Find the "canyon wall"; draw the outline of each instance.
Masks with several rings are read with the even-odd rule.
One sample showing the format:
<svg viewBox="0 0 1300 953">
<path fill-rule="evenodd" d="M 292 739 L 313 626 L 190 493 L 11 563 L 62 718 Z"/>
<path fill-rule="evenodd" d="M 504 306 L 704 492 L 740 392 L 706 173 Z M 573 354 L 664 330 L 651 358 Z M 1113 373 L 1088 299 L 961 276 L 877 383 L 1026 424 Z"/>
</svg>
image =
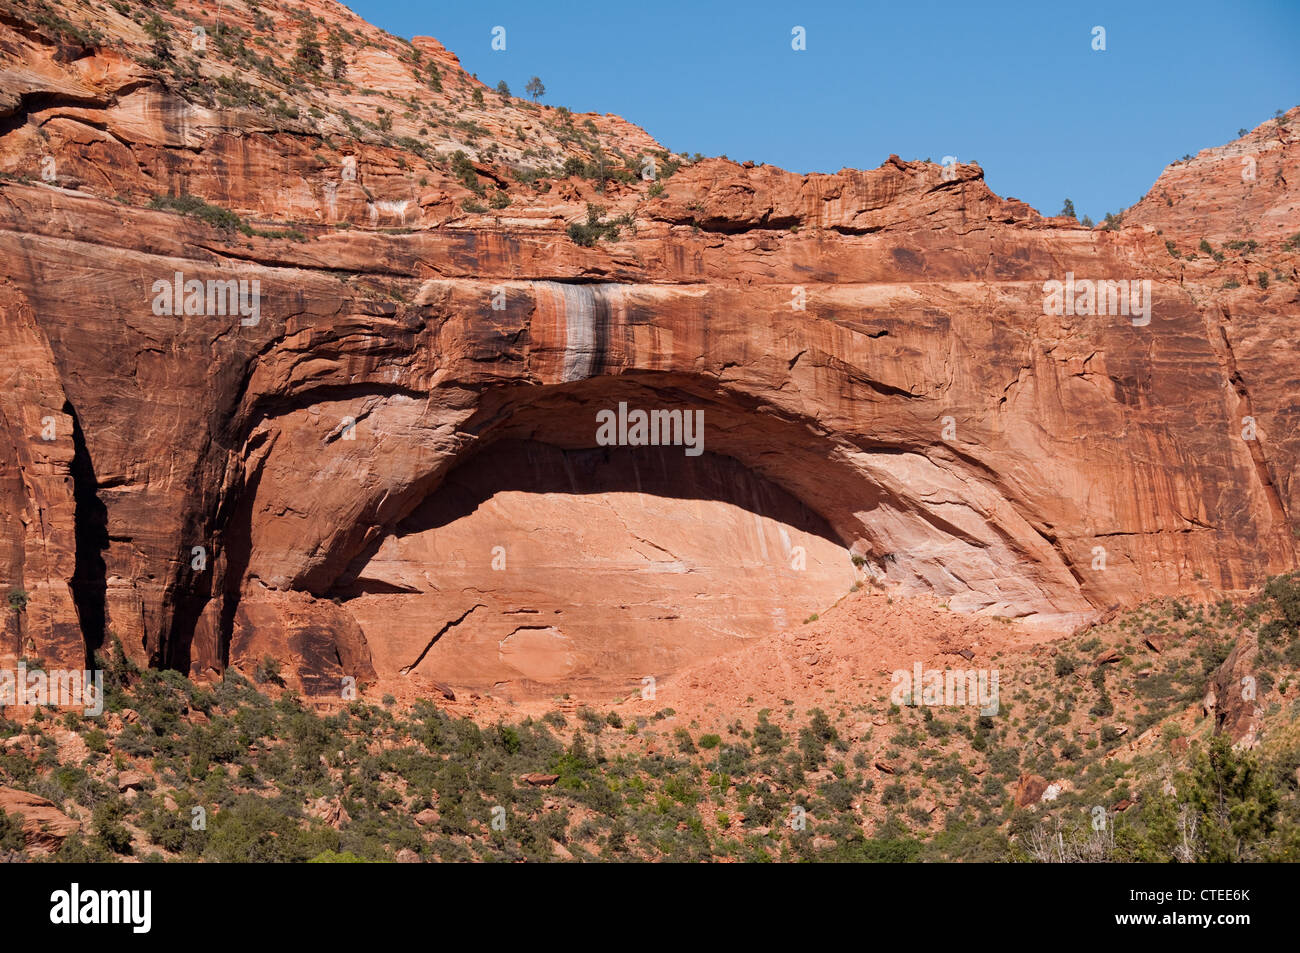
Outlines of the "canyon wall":
<svg viewBox="0 0 1300 953">
<path fill-rule="evenodd" d="M 185 67 L 210 85 L 229 67 L 211 54 L 151 63 L 138 24 L 109 10 L 95 14 L 112 42 L 36 22 L 15 2 L 0 18 L 0 501 L 0 585 L 26 600 L 8 611 L 4 653 L 72 667 L 113 635 L 136 661 L 206 676 L 273 656 L 306 693 L 337 696 L 340 680 L 420 674 L 445 684 L 526 696 L 574 684 L 612 691 L 805 619 L 863 580 L 1058 632 L 1159 594 L 1217 599 L 1295 566 L 1300 517 L 1300 346 L 1297 342 L 1298 149 L 1289 117 L 1169 169 L 1116 229 L 1088 229 L 991 193 L 979 168 L 890 159 L 877 169 L 804 176 L 718 158 L 687 162 L 618 117 L 574 117 L 483 91 L 435 41 L 391 39 L 324 0 L 308 4 L 323 34 L 344 25 L 367 43 L 346 48 L 351 79 L 323 98 L 274 73 L 253 82 L 298 112 L 207 101 L 187 90 Z M 635 409 L 700 414 L 703 446 L 607 446 L 597 439 L 599 414 Z M 1150 315 L 1049 312 L 1044 283 L 1068 280 L 1149 282 Z M 660 166 L 654 180 L 589 172 L 615 153 L 636 170 L 647 156 Z M 421 99 L 473 121 L 470 136 Z M 179 4 L 166 21 L 179 37 L 190 5 Z M 259 23 L 236 3 L 225 25 Z M 392 92 L 383 112 L 360 85 Z M 515 174 L 530 161 L 553 171 L 537 178 Z M 1240 175 L 1242 154 L 1257 159 L 1255 179 Z M 268 46 L 285 71 L 293 48 Z"/>
</svg>

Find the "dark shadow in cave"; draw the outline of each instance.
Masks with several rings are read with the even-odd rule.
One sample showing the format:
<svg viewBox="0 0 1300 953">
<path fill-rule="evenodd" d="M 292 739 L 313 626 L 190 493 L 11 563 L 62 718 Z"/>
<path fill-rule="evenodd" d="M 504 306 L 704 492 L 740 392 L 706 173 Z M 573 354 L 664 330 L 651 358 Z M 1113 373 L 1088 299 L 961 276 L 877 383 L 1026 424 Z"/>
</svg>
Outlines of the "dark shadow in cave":
<svg viewBox="0 0 1300 953">
<path fill-rule="evenodd" d="M 695 457 L 685 457 L 682 447 L 666 446 L 629 447 L 621 446 L 568 449 L 539 441 L 507 438 L 492 442 L 457 467 L 393 531 L 399 537 L 434 530 L 466 517 L 499 493 L 513 491 L 541 494 L 595 495 L 634 492 L 676 501 L 693 500 L 724 502 L 830 541 L 837 546 L 845 545 L 824 518 L 787 491 L 728 456 L 707 452 Z M 330 594 L 346 599 L 369 593 L 404 591 L 389 584 L 365 578 L 365 566 L 382 545 L 382 536 L 365 550 L 331 588 Z M 709 524 L 700 523 L 698 533 L 715 531 Z"/>
</svg>

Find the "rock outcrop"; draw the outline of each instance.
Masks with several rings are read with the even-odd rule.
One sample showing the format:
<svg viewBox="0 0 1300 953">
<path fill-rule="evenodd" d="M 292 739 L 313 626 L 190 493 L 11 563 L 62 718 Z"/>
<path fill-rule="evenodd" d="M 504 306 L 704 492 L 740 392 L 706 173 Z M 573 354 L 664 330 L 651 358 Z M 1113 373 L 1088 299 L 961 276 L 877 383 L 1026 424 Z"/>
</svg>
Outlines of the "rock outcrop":
<svg viewBox="0 0 1300 953">
<path fill-rule="evenodd" d="M 306 2 L 321 40 L 340 33 L 345 80 L 294 60 L 299 22 L 235 5 L 220 28 L 192 2 L 155 12 L 175 47 L 206 23 L 208 49 L 163 56 L 137 22 L 113 9 L 72 11 L 51 27 L 16 0 L 0 5 L 0 302 L 0 585 L 27 598 L 9 618 L 4 652 L 77 667 L 111 633 L 137 661 L 207 675 L 274 657 L 306 693 L 336 698 L 353 681 L 410 676 L 511 695 L 554 693 L 559 684 L 622 692 L 688 662 L 797 623 L 834 602 L 856 580 L 943 597 L 954 608 L 1061 630 L 1154 595 L 1221 596 L 1295 566 L 1300 507 L 1300 347 L 1293 329 L 1297 303 L 1297 143 L 1289 121 L 1257 129 L 1239 148 L 1259 150 L 1257 181 L 1173 167 L 1118 229 L 1087 229 L 991 193 L 979 168 L 890 160 L 876 170 L 805 176 L 717 159 L 685 162 L 618 117 L 583 117 L 502 97 L 473 80 L 437 42 L 389 38 L 328 0 Z M 1100 296 L 1124 314 L 1048 305 L 1048 281 L 1137 282 L 1136 295 Z M 663 446 L 639 445 L 634 412 L 662 411 Z M 255 67 L 233 49 L 256 34 L 279 37 Z M 1217 255 L 1197 254 L 1196 233 L 1214 237 Z"/>
<path fill-rule="evenodd" d="M 27 850 L 39 853 L 48 853 L 57 850 L 68 836 L 79 830 L 80 824 L 64 814 L 49 800 L 27 792 L 7 787 L 0 787 L 0 811 L 21 823 Z"/>
<path fill-rule="evenodd" d="M 1257 633 L 1247 629 L 1240 635 L 1225 659 L 1211 675 L 1203 704 L 1206 715 L 1213 718 L 1215 734 L 1225 734 L 1234 746 L 1248 749 L 1256 747 L 1265 709 L 1259 700 L 1260 688 L 1257 684 L 1255 664 L 1259 649 Z"/>
</svg>

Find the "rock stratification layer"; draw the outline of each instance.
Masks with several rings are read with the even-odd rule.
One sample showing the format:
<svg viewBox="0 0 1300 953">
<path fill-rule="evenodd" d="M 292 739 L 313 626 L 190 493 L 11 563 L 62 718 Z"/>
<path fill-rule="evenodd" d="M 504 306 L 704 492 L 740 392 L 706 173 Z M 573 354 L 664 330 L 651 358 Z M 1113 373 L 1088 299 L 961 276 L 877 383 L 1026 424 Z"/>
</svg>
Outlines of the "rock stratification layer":
<svg viewBox="0 0 1300 953">
<path fill-rule="evenodd" d="M 273 67 L 241 72 L 212 55 L 160 57 L 135 22 L 109 10 L 52 26 L 15 1 L 0 18 L 0 341 L 0 582 L 14 595 L 4 652 L 75 666 L 111 632 L 136 659 L 202 674 L 275 656 L 309 693 L 337 695 L 340 679 L 419 673 L 441 682 L 526 695 L 573 683 L 613 690 L 804 620 L 861 580 L 944 597 L 950 607 L 1061 629 L 1157 594 L 1230 594 L 1295 565 L 1300 506 L 1300 357 L 1295 330 L 1297 145 L 1288 119 L 1170 169 L 1120 228 L 1086 229 L 992 194 L 978 169 L 890 159 L 876 170 L 805 176 L 713 158 L 687 163 L 617 117 L 580 117 L 486 92 L 434 41 L 398 42 L 326 1 L 306 4 L 322 39 L 346 31 L 344 80 L 295 59 L 292 41 L 266 45 Z M 279 17 L 235 6 L 223 29 L 273 32 Z M 189 5 L 179 4 L 153 33 L 184 35 Z M 610 413 L 627 421 L 612 444 L 599 431 Z M 1227 174 L 1253 148 L 1257 178 Z M 638 410 L 655 423 L 658 446 L 634 428 Z M 227 100 L 206 101 L 201 91 L 224 75 Z M 363 84 L 394 93 L 380 113 Z M 1049 281 L 1069 288 L 1058 309 L 1047 302 Z M 683 427 L 701 420 L 697 454 Z"/>
</svg>

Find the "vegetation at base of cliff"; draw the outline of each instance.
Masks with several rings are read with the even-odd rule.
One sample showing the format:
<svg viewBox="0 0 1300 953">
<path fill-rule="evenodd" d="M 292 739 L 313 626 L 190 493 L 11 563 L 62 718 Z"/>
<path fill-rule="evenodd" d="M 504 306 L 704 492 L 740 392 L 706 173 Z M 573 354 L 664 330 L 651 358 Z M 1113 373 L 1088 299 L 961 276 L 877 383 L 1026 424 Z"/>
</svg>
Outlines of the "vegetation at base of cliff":
<svg viewBox="0 0 1300 953">
<path fill-rule="evenodd" d="M 174 671 L 138 670 L 115 648 L 97 664 L 105 670 L 106 714 L 97 718 L 42 708 L 24 725 L 0 721 L 0 783 L 45 797 L 82 824 L 51 859 L 351 862 L 402 859 L 483 860 L 1005 861 L 1240 861 L 1300 859 L 1300 679 L 1300 576 L 1278 577 L 1251 604 L 1192 607 L 1178 600 L 1154 603 L 1017 660 L 1003 659 L 1000 711 L 988 717 L 969 707 L 894 705 L 882 698 L 833 698 L 805 712 L 790 704 L 710 732 L 651 705 L 552 712 L 542 718 L 481 726 L 423 701 L 408 709 L 356 702 L 322 715 L 292 692 L 266 694 L 280 680 L 274 663 L 257 665 L 257 685 L 231 670 L 216 684 L 201 688 Z M 1254 671 L 1265 721 L 1258 750 L 1235 751 L 1199 711 L 1205 684 L 1245 628 L 1257 633 L 1261 650 Z M 1015 791 L 1032 776 L 1052 781 L 1059 795 L 1017 807 Z M 14 821 L 0 816 L 0 849 L 15 840 Z M 534 772 L 556 776 L 552 787 L 532 787 L 524 778 Z M 628 742 L 653 741 L 653 753 Z"/>
</svg>

